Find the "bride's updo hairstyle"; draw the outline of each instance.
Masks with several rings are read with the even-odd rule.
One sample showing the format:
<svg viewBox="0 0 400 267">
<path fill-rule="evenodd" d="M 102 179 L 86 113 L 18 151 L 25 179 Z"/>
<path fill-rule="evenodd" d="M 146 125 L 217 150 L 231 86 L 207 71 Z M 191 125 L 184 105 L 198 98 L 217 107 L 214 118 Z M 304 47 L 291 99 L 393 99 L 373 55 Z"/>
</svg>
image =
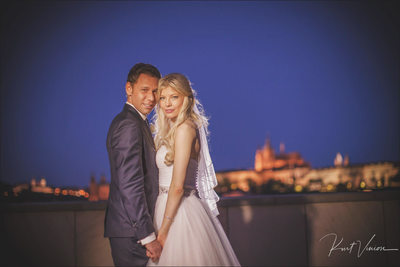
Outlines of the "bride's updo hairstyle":
<svg viewBox="0 0 400 267">
<path fill-rule="evenodd" d="M 161 93 L 164 89 L 169 88 L 176 90 L 177 93 L 184 96 L 184 100 L 177 118 L 174 122 L 166 117 L 160 107 L 158 102 L 156 106 L 156 112 L 154 117 L 155 123 L 155 143 L 157 151 L 162 145 L 165 145 L 167 149 L 167 153 L 165 157 L 165 164 L 169 166 L 174 163 L 175 143 L 175 135 L 177 127 L 179 126 L 187 120 L 191 120 L 196 126 L 203 125 L 207 130 L 208 120 L 205 116 L 201 104 L 195 99 L 195 91 L 192 89 L 190 81 L 183 75 L 179 73 L 172 73 L 165 76 L 159 80 L 158 89 L 158 100 L 160 97 Z M 195 105 L 197 105 L 198 113 L 194 112 Z"/>
</svg>

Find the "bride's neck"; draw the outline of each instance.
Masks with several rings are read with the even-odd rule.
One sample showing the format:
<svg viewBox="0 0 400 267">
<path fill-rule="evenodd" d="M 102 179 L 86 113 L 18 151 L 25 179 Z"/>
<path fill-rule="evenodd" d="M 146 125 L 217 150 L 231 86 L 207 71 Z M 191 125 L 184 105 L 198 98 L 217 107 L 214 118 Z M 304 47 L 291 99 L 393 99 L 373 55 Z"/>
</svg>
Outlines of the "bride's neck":
<svg viewBox="0 0 400 267">
<path fill-rule="evenodd" d="M 170 119 L 168 120 L 168 124 L 170 128 L 171 129 L 176 123 L 176 118 L 172 120 L 173 119 Z"/>
</svg>

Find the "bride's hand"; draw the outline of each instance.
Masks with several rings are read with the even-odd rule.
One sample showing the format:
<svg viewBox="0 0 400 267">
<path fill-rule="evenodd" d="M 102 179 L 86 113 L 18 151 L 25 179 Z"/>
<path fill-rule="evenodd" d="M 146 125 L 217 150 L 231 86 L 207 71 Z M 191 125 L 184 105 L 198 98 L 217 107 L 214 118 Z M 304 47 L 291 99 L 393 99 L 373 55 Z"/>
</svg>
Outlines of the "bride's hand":
<svg viewBox="0 0 400 267">
<path fill-rule="evenodd" d="M 163 248 L 164 246 L 164 244 L 167 237 L 167 234 L 163 232 L 160 231 L 158 234 L 157 239 L 161 245 Z"/>
</svg>

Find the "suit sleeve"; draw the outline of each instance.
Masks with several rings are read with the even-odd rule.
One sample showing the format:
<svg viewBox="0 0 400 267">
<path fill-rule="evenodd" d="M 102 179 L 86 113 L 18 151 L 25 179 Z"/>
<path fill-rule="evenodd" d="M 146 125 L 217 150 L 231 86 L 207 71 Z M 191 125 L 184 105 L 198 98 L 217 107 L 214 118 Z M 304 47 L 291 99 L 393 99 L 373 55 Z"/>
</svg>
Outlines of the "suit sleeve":
<svg viewBox="0 0 400 267">
<path fill-rule="evenodd" d="M 154 230 L 152 220 L 147 205 L 144 187 L 144 174 L 142 158 L 143 144 L 142 133 L 139 122 L 135 121 L 124 121 L 115 131 L 111 143 L 116 169 L 117 177 L 116 182 L 120 192 L 123 205 L 132 225 L 136 228 L 137 238 L 142 239 L 150 235 Z"/>
</svg>

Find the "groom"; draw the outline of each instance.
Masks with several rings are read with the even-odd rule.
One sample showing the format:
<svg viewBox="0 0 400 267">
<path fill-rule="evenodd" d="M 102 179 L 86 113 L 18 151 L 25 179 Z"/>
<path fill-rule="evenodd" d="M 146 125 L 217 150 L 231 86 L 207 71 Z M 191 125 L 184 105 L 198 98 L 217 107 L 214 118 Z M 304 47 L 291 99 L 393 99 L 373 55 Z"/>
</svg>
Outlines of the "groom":
<svg viewBox="0 0 400 267">
<path fill-rule="evenodd" d="M 157 68 L 149 64 L 138 63 L 130 70 L 125 87 L 127 97 L 127 101 L 122 110 L 113 120 L 109 129 L 106 142 L 111 172 L 111 178 L 110 191 L 105 218 L 105 237 L 109 237 L 113 261 L 116 266 L 143 266 L 147 264 L 146 248 L 150 254 L 153 260 L 157 261 L 161 253 L 162 248 L 156 238 L 152 220 L 158 191 L 158 171 L 155 161 L 155 147 L 146 116 L 151 112 L 156 103 L 156 94 L 159 80 L 161 76 Z"/>
</svg>

